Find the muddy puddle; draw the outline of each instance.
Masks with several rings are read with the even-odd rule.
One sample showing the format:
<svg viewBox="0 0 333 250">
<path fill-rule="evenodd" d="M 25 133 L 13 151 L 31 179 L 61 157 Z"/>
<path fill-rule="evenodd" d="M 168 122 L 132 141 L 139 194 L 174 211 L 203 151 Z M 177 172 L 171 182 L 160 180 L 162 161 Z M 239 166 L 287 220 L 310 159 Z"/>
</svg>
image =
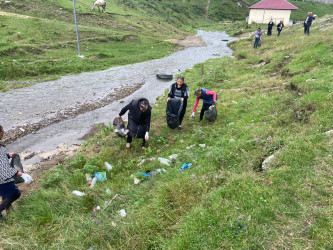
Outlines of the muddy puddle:
<svg viewBox="0 0 333 250">
<path fill-rule="evenodd" d="M 164 93 L 174 81 L 164 81 L 156 79 L 156 74 L 174 74 L 183 72 L 197 64 L 212 58 L 217 58 L 231 55 L 232 51 L 227 45 L 228 41 L 232 40 L 225 32 L 208 32 L 199 30 L 197 36 L 207 44 L 203 47 L 188 47 L 164 58 L 125 66 L 116 67 L 97 72 L 66 76 L 54 81 L 36 83 L 27 88 L 18 89 L 0 94 L 0 122 L 7 132 L 4 142 L 8 145 L 6 151 L 25 152 L 53 151 L 61 144 L 72 145 L 81 144 L 96 124 L 109 124 L 127 102 L 135 98 L 146 97 L 150 102 L 155 103 L 157 97 Z M 39 159 L 30 160 L 31 165 Z"/>
</svg>

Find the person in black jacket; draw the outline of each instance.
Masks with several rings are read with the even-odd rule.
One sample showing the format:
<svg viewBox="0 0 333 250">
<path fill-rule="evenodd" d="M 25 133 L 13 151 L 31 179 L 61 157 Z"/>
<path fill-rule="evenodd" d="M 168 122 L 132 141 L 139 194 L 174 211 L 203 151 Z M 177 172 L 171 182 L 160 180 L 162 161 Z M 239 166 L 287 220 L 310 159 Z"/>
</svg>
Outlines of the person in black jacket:
<svg viewBox="0 0 333 250">
<path fill-rule="evenodd" d="M 172 98 L 181 99 L 183 102 L 183 106 L 182 111 L 180 115 L 179 122 L 178 130 L 181 130 L 182 128 L 181 124 L 186 111 L 187 104 L 187 100 L 189 96 L 189 91 L 188 87 L 184 82 L 184 78 L 183 76 L 179 76 L 177 79 L 177 82 L 171 85 L 170 88 L 170 92 L 169 90 L 167 101 L 168 101 Z"/>
<path fill-rule="evenodd" d="M 270 36 L 272 35 L 272 29 L 274 25 L 274 23 L 272 19 L 271 19 L 269 23 L 268 24 L 267 35 Z"/>
<path fill-rule="evenodd" d="M 127 139 L 126 148 L 130 148 L 131 146 L 132 138 L 142 138 L 142 149 L 145 149 L 145 143 L 149 138 L 149 133 L 151 117 L 151 106 L 149 105 L 149 101 L 145 98 L 142 98 L 133 100 L 127 105 L 122 109 L 117 117 L 119 119 L 123 115 L 129 110 L 128 117 L 128 126 L 127 128 L 129 131 L 127 135 Z"/>
<path fill-rule="evenodd" d="M 304 34 L 305 34 L 309 35 L 310 29 L 311 23 L 312 25 L 312 20 L 316 18 L 312 15 L 312 12 L 308 12 L 308 14 L 304 22 Z"/>
<path fill-rule="evenodd" d="M 278 35 L 276 36 L 280 36 L 280 34 L 282 30 L 284 27 L 283 21 L 280 21 L 280 22 L 277 26 Z"/>
</svg>

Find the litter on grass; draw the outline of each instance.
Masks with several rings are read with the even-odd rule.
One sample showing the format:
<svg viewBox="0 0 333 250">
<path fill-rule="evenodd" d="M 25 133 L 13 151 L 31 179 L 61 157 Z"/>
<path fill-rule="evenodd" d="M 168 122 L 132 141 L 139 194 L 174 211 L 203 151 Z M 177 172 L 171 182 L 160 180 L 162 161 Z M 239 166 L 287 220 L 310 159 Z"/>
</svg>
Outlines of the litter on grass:
<svg viewBox="0 0 333 250">
<path fill-rule="evenodd" d="M 179 170 L 185 170 L 192 166 L 192 163 L 188 163 L 187 165 L 185 162 Z"/>
<path fill-rule="evenodd" d="M 84 193 L 76 190 L 75 189 L 72 193 L 76 195 L 81 197 L 87 195 Z"/>
</svg>

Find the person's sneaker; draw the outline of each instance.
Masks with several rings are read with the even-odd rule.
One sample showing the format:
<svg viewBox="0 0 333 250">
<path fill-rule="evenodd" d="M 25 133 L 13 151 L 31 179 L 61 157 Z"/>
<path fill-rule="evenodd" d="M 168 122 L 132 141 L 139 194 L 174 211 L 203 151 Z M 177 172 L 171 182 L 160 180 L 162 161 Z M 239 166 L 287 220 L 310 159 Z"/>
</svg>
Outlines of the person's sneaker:
<svg viewBox="0 0 333 250">
<path fill-rule="evenodd" d="M 183 129 L 182 128 L 179 124 L 178 129 L 179 131 Z"/>
<path fill-rule="evenodd" d="M 128 150 L 131 146 L 131 144 L 130 143 L 126 143 L 126 147 Z"/>
</svg>

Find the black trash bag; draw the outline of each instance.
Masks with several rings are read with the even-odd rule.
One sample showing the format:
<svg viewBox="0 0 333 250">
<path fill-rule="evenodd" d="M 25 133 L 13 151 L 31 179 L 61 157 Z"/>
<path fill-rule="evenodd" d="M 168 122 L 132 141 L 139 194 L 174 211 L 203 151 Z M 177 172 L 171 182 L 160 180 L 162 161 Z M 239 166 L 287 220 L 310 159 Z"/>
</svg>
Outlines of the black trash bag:
<svg viewBox="0 0 333 250">
<path fill-rule="evenodd" d="M 18 171 L 22 173 L 24 173 L 23 168 L 23 166 L 19 155 L 17 153 L 15 156 L 10 159 L 10 165 L 11 167 L 16 169 Z M 15 183 L 20 183 L 24 182 L 24 179 L 20 176 L 15 175 L 14 178 Z"/>
<path fill-rule="evenodd" d="M 216 105 L 211 105 L 207 111 L 206 110 L 205 116 L 209 121 L 213 121 L 216 120 L 217 116 L 217 112 Z"/>
<path fill-rule="evenodd" d="M 179 120 L 181 112 L 183 108 L 183 101 L 182 101 L 179 99 L 172 98 L 171 100 L 167 102 L 166 115 L 167 124 L 170 128 L 174 129 L 178 127 L 179 125 L 180 120 Z"/>
<path fill-rule="evenodd" d="M 126 129 L 124 121 L 120 117 L 118 120 L 117 116 L 113 121 L 113 125 L 115 128 L 114 132 L 120 137 L 122 138 L 126 136 L 128 132 L 128 129 Z"/>
</svg>

